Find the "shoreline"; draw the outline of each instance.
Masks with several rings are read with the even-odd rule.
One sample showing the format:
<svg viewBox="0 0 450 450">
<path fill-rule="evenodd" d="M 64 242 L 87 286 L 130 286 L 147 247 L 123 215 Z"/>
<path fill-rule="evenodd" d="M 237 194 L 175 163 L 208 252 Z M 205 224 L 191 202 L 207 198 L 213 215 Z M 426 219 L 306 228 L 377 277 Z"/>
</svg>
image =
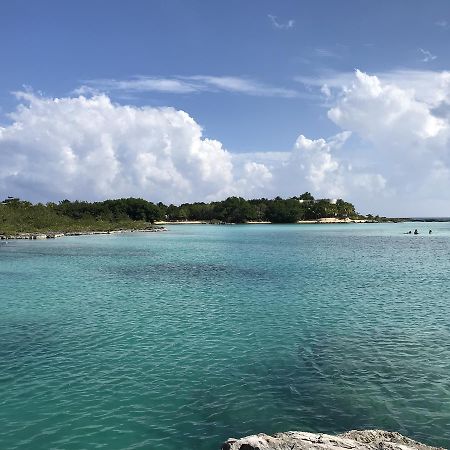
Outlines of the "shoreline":
<svg viewBox="0 0 450 450">
<path fill-rule="evenodd" d="M 236 223 L 219 222 L 217 223 L 205 221 L 156 221 L 153 228 L 135 229 L 124 229 L 100 231 L 76 231 L 62 232 L 58 231 L 36 232 L 23 232 L 15 234 L 0 234 L 0 240 L 36 240 L 53 239 L 68 236 L 106 235 L 139 232 L 156 232 L 169 231 L 164 225 L 236 225 Z M 363 223 L 382 223 L 364 219 L 350 219 L 322 218 L 320 219 L 298 221 L 294 223 L 289 223 L 286 225 L 336 224 Z M 238 225 L 281 225 L 268 221 L 249 221 Z M 396 223 L 394 222 L 386 222 L 389 223 Z"/>
<path fill-rule="evenodd" d="M 352 223 L 387 223 L 365 219 L 353 219 L 345 218 L 347 219 L 331 218 L 319 218 L 321 219 L 301 220 L 295 222 L 289 223 L 285 223 L 290 225 L 295 224 L 329 224 Z M 222 222 L 200 221 L 157 221 L 154 225 L 198 225 L 202 224 L 205 225 L 234 225 L 237 223 L 231 222 Z M 238 223 L 241 225 L 251 225 L 255 224 L 268 225 L 279 225 L 283 223 L 276 223 L 268 221 L 248 221 L 243 223 Z M 394 220 L 389 220 L 386 222 L 390 223 L 390 222 L 394 223 Z"/>
<path fill-rule="evenodd" d="M 436 220 L 424 219 L 420 220 L 404 219 L 389 219 L 385 221 L 377 221 L 369 219 L 351 219 L 347 218 L 343 219 L 335 218 L 319 218 L 321 219 L 303 220 L 291 223 L 275 223 L 267 221 L 250 221 L 243 223 L 213 222 L 205 221 L 157 221 L 152 228 L 132 229 L 123 229 L 99 231 L 90 230 L 88 231 L 71 231 L 65 232 L 57 231 L 35 232 L 24 232 L 13 234 L 0 233 L 0 240 L 35 240 L 54 239 L 67 236 L 108 235 L 138 232 L 144 233 L 168 231 L 165 225 L 315 225 L 338 224 L 362 224 L 389 223 L 393 224 L 409 222 L 423 223 L 434 222 L 445 222 L 443 220 Z M 446 220 L 446 222 L 450 222 L 450 220 Z"/>
<path fill-rule="evenodd" d="M 164 227 L 159 227 L 143 229 L 125 229 L 102 231 L 85 231 L 63 232 L 48 232 L 44 233 L 34 232 L 26 232 L 9 235 L 10 234 L 0 234 L 0 240 L 33 240 L 56 239 L 62 237 L 93 235 L 105 235 L 129 233 L 140 232 L 148 233 L 157 232 L 163 232 L 168 230 Z"/>
<path fill-rule="evenodd" d="M 352 223 L 378 223 L 378 222 L 367 220 L 369 219 L 351 219 L 347 218 L 343 219 L 335 218 L 319 218 L 321 219 L 305 220 L 299 221 L 296 223 L 303 224 L 331 224 Z"/>
</svg>

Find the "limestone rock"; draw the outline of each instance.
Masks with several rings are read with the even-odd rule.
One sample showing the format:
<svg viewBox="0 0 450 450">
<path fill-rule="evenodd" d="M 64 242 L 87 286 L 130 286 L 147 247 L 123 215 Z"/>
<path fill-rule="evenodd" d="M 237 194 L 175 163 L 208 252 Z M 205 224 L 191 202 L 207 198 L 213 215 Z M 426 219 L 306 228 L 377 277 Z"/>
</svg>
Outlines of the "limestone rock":
<svg viewBox="0 0 450 450">
<path fill-rule="evenodd" d="M 222 445 L 222 450 L 437 450 L 437 448 L 425 445 L 403 436 L 399 433 L 376 430 L 369 430 L 359 431 L 353 430 L 337 436 L 325 434 L 318 434 L 303 432 L 292 431 L 283 433 L 279 433 L 272 436 L 261 434 L 249 436 L 239 439 L 230 439 Z"/>
</svg>

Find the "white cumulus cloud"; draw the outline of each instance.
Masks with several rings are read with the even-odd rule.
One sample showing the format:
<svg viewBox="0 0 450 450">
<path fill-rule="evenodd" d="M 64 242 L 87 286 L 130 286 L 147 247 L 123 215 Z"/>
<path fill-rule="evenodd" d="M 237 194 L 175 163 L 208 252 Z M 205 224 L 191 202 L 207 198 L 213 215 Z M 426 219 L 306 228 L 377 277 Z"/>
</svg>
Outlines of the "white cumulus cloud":
<svg viewBox="0 0 450 450">
<path fill-rule="evenodd" d="M 346 156 L 344 147 L 351 135 L 347 130 L 327 139 L 310 139 L 302 135 L 298 137 L 290 152 L 262 152 L 239 155 L 233 155 L 233 160 L 240 165 L 245 162 L 253 161 L 263 166 L 270 174 L 270 182 L 264 184 L 264 189 L 255 188 L 253 192 L 259 192 L 263 195 L 268 196 L 284 195 L 289 196 L 297 195 L 308 190 L 318 197 L 333 198 L 341 197 L 364 200 L 383 191 L 386 181 L 383 176 L 364 167 L 355 170 Z"/>
<path fill-rule="evenodd" d="M 297 140 L 290 158 L 290 170 L 294 170 L 301 174 L 308 183 L 308 190 L 321 196 L 334 198 L 347 197 L 358 198 L 361 194 L 368 195 L 382 191 L 385 186 L 386 181 L 382 175 L 368 171 L 364 168 L 354 172 L 352 165 L 342 153 L 342 148 L 351 135 L 350 131 L 344 131 L 326 140 L 322 138 L 313 140 L 300 135 Z"/>
<path fill-rule="evenodd" d="M 343 95 L 335 106 L 329 110 L 328 117 L 342 128 L 356 131 L 360 134 L 373 140 L 387 139 L 391 141 L 394 135 L 401 136 L 402 140 L 413 141 L 417 139 L 434 137 L 447 126 L 445 122 L 431 113 L 430 108 L 425 102 L 417 100 L 413 91 L 400 88 L 394 84 L 382 83 L 378 77 L 369 75 L 357 70 L 353 84 L 344 91 Z"/>
<path fill-rule="evenodd" d="M 94 199 L 124 196 L 141 196 L 160 200 L 175 201 L 216 196 L 234 185 L 231 156 L 218 141 L 203 138 L 201 128 L 187 113 L 170 108 L 140 108 L 113 104 L 108 97 L 101 95 L 90 98 L 85 97 L 50 99 L 28 93 L 20 95 L 22 103 L 11 116 L 12 124 L 0 129 L 0 151 L 2 162 L 0 172 L 0 188 L 5 194 L 16 195 L 33 200 L 43 200 L 67 198 Z"/>
<path fill-rule="evenodd" d="M 12 195 L 33 201 L 60 200 L 64 198 L 91 200 L 132 196 L 167 202 L 206 201 L 236 195 L 248 197 L 286 195 L 296 195 L 307 190 L 324 197 L 337 197 L 351 194 L 355 186 L 369 192 L 380 188 L 380 180 L 363 170 L 353 175 L 351 166 L 340 152 L 350 133 L 343 132 L 327 140 L 323 139 L 312 140 L 300 135 L 290 152 L 237 154 L 227 151 L 219 141 L 204 138 L 199 124 L 185 112 L 169 108 L 136 107 L 113 103 L 107 95 L 48 98 L 28 92 L 18 94 L 19 106 L 10 116 L 11 123 L 0 128 L 0 192 L 3 196 Z M 435 167 L 442 174 L 443 168 Z"/>
<path fill-rule="evenodd" d="M 338 96 L 335 104 L 328 112 L 328 117 L 340 127 L 357 135 L 368 149 L 365 153 L 364 163 L 368 166 L 374 167 L 386 180 L 385 198 L 374 198 L 374 207 L 392 215 L 448 215 L 450 211 L 448 203 L 450 158 L 449 140 L 450 122 L 448 79 L 448 73 L 437 74 L 430 72 L 422 72 L 403 81 L 399 73 L 385 79 L 356 71 L 352 83 L 344 88 Z M 428 89 L 419 89 L 426 85 Z"/>
</svg>

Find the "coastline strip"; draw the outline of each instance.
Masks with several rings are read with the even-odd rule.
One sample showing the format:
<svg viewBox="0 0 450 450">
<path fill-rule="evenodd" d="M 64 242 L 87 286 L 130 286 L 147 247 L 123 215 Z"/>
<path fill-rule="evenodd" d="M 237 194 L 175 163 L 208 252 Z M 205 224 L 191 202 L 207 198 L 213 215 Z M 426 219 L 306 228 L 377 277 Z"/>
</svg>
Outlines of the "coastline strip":
<svg viewBox="0 0 450 450">
<path fill-rule="evenodd" d="M 153 227 L 155 228 L 141 229 L 123 229 L 119 230 L 99 231 L 85 231 L 67 232 L 31 233 L 20 233 L 13 235 L 5 235 L 7 234 L 0 235 L 0 240 L 33 240 L 54 239 L 67 236 L 99 235 L 121 234 L 123 233 L 146 232 L 144 233 L 153 232 L 162 232 L 168 230 L 164 227 Z"/>
</svg>

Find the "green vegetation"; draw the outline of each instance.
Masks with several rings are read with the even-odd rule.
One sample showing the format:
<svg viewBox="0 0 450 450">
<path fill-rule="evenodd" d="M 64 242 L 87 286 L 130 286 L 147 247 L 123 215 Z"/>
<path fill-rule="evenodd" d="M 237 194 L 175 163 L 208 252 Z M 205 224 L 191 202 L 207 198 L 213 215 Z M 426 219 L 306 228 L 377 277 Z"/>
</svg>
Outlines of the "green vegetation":
<svg viewBox="0 0 450 450">
<path fill-rule="evenodd" d="M 202 221 L 216 221 L 228 223 L 243 223 L 251 221 L 264 221 L 276 223 L 294 223 L 300 220 L 314 220 L 325 217 L 344 218 L 359 218 L 353 205 L 340 199 L 335 202 L 325 199 L 316 200 L 309 192 L 297 197 L 283 199 L 279 197 L 272 199 L 256 199 L 248 200 L 238 197 L 231 197 L 219 202 L 184 204 L 178 206 L 172 205 L 168 206 L 157 204 L 166 220 L 173 221 L 193 220 Z"/>
<path fill-rule="evenodd" d="M 168 206 L 162 203 L 155 204 L 142 199 L 131 198 L 91 202 L 64 200 L 58 203 L 36 204 L 9 197 L 0 204 L 0 234 L 9 235 L 28 232 L 62 232 L 105 231 L 121 229 L 141 229 L 150 227 L 155 221 L 202 221 L 216 223 L 245 223 L 251 221 L 266 221 L 276 223 L 294 223 L 300 220 L 314 220 L 325 217 L 346 218 L 358 218 L 353 205 L 340 199 L 335 202 L 325 199 L 315 200 L 313 196 L 308 192 L 299 196 L 286 199 L 279 197 L 272 199 L 258 199 L 248 200 L 238 197 L 230 197 L 223 201 L 207 203 L 199 202 L 191 204 L 187 203 L 177 206 L 172 204 Z"/>
<path fill-rule="evenodd" d="M 70 202 L 66 200 L 57 204 L 53 203 L 33 205 L 29 202 L 16 199 L 8 199 L 0 204 L 0 235 L 14 235 L 20 233 L 71 232 L 104 231 L 109 231 L 123 229 L 144 229 L 149 227 L 154 218 L 145 208 L 139 208 L 139 203 L 125 201 L 128 205 L 135 204 L 134 210 L 129 214 L 117 208 L 100 207 L 104 203 Z M 142 200 L 145 204 L 149 203 Z M 154 207 L 159 213 L 158 208 Z"/>
</svg>

